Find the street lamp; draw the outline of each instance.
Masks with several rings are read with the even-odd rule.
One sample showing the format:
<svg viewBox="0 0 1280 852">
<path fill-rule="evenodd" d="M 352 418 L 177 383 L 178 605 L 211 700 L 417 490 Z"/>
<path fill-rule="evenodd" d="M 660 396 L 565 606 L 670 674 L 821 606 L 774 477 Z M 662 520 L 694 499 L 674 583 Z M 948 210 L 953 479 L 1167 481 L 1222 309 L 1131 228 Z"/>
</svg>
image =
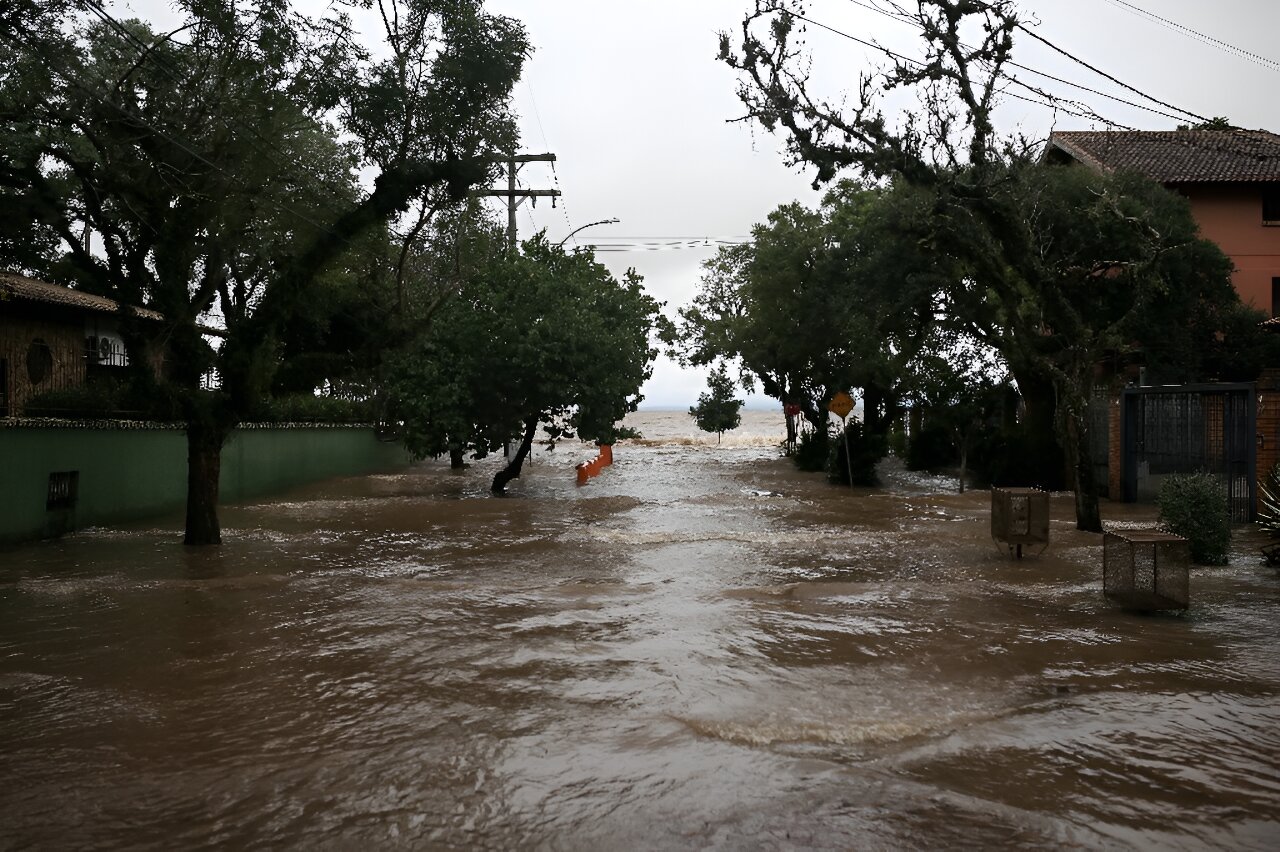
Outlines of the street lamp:
<svg viewBox="0 0 1280 852">
<path fill-rule="evenodd" d="M 595 221 L 579 227 L 571 232 L 557 244 L 557 248 L 563 246 L 565 242 L 579 232 L 588 228 L 598 225 L 619 223 L 621 220 L 615 217 L 610 219 Z"/>
</svg>

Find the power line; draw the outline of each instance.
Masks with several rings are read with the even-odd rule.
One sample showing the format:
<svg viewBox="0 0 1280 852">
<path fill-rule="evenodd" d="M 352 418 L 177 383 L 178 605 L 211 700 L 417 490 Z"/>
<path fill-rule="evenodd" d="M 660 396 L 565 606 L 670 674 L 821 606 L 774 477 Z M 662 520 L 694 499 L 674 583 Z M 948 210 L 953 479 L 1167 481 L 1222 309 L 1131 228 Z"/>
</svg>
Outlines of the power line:
<svg viewBox="0 0 1280 852">
<path fill-rule="evenodd" d="M 1190 113 L 1176 115 L 1071 81 L 1008 59 L 1005 64 L 1113 101 L 1179 121 L 1185 120 L 1185 116 L 1197 117 Z M 887 11 L 876 6 L 865 3 L 860 0 L 847 0 L 852 4 L 888 17 L 893 20 L 921 29 L 919 22 L 907 15 Z M 1026 84 L 1006 72 L 1001 72 L 1002 76 L 1037 93 L 1041 97 L 1057 102 L 1063 99 Z M 1108 120 L 1100 115 L 1090 107 L 1086 107 L 1093 116 L 1064 110 L 1072 114 L 1087 118 L 1093 117 L 1113 126 L 1124 126 Z M 1034 103 L 1034 100 L 1010 94 L 1011 97 Z M 974 48 L 962 42 L 960 46 L 970 49 Z M 1078 105 L 1085 106 L 1077 101 L 1072 101 Z"/>
<path fill-rule="evenodd" d="M 544 143 L 544 150 L 549 150 L 550 146 L 540 116 L 531 82 L 526 78 L 525 84 L 528 91 L 536 122 Z M 567 211 L 567 206 L 562 195 L 560 207 L 571 236 L 575 233 L 572 223 Z M 562 191 L 556 168 L 556 161 L 550 161 L 553 174 L 554 189 Z"/>
<path fill-rule="evenodd" d="M 1165 27 L 1239 57 L 1272 70 L 1280 70 L 1280 62 L 1268 58 L 1236 46 L 1146 10 L 1124 0 L 1106 0 L 1111 4 L 1154 21 Z"/>
<path fill-rule="evenodd" d="M 1063 106 L 1064 102 L 1080 105 L 1073 101 L 1068 101 L 1026 84 L 1004 71 L 999 71 L 999 76 L 1025 88 L 1048 100 L 1036 100 L 1004 91 L 1007 96 L 1048 107 L 1091 120 L 1100 120 L 1110 126 L 1119 127 L 1125 126 L 1106 118 L 1089 107 L 1087 113 Z M 926 63 L 916 59 L 899 54 L 873 42 L 862 39 L 823 23 L 791 11 L 780 8 L 780 12 L 882 53 L 898 61 L 919 67 L 924 67 Z M 879 10 L 875 10 L 885 14 L 890 14 Z"/>
<path fill-rule="evenodd" d="M 1016 26 L 1028 35 L 1075 62 L 1122 87 L 1158 104 L 1204 122 L 1209 122 L 1208 118 L 1165 102 L 1153 97 L 1107 73 L 1083 60 L 1039 35 L 1024 25 L 1020 23 Z"/>
<path fill-rule="evenodd" d="M 728 246 L 741 245 L 752 242 L 751 238 L 709 238 L 703 237 L 677 240 L 648 242 L 628 242 L 620 240 L 584 240 L 582 244 L 592 246 L 594 251 L 598 253 L 642 252 L 718 249 Z"/>
</svg>

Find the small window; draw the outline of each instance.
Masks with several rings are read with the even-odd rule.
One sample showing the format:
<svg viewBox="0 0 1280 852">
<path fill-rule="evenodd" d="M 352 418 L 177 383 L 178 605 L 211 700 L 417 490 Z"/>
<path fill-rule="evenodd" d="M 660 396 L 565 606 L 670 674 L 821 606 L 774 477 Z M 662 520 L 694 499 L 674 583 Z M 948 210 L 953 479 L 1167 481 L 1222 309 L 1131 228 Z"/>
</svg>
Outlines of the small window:
<svg viewBox="0 0 1280 852">
<path fill-rule="evenodd" d="M 29 381 L 34 385 L 38 385 L 50 376 L 53 366 L 53 354 L 47 343 L 40 338 L 36 338 L 31 342 L 26 355 L 26 368 Z"/>
<path fill-rule="evenodd" d="M 1280 226 L 1280 185 L 1273 184 L 1264 187 L 1262 193 L 1262 215 L 1263 225 L 1270 226 Z"/>
<path fill-rule="evenodd" d="M 1280 316 L 1280 277 L 1273 277 L 1271 280 L 1271 317 Z"/>
<path fill-rule="evenodd" d="M 78 471 L 51 472 L 49 476 L 46 510 L 75 508 L 78 489 Z"/>
</svg>

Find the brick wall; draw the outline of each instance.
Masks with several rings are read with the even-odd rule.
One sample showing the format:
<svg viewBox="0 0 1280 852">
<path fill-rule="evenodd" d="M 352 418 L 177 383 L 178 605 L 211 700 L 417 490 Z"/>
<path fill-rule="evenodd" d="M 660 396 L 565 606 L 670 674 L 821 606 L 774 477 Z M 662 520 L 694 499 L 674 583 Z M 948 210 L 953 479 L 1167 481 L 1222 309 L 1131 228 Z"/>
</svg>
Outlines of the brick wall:
<svg viewBox="0 0 1280 852">
<path fill-rule="evenodd" d="M 1257 442 L 1256 459 L 1256 478 L 1260 481 L 1264 481 L 1270 470 L 1280 459 L 1280 369 L 1270 368 L 1263 371 L 1256 384 L 1257 405 L 1256 438 Z"/>
<path fill-rule="evenodd" d="M 46 317 L 7 313 L 0 315 L 0 358 L 5 372 L 3 385 L 7 392 L 7 415 L 19 415 L 30 398 L 43 392 L 78 387 L 84 384 L 86 372 L 83 320 L 76 318 L 72 323 Z M 39 381 L 33 381 L 29 363 L 37 340 L 44 343 L 49 353 L 48 369 L 43 376 L 36 374 Z"/>
<path fill-rule="evenodd" d="M 1110 500 L 1118 502 L 1123 500 L 1123 481 L 1122 456 L 1123 444 L 1122 411 L 1120 389 L 1114 389 L 1111 394 L 1108 402 L 1109 410 L 1108 429 L 1109 427 L 1108 458 L 1108 492 Z"/>
</svg>

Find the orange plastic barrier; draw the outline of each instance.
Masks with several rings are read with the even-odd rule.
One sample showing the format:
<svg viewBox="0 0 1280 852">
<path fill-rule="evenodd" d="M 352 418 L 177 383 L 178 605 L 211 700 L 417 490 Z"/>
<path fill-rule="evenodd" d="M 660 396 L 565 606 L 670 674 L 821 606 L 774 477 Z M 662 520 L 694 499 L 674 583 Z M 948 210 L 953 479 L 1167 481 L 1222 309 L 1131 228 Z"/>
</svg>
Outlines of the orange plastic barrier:
<svg viewBox="0 0 1280 852">
<path fill-rule="evenodd" d="M 585 485 L 589 479 L 598 475 L 603 468 L 613 463 L 612 446 L 607 444 L 598 445 L 599 453 L 596 458 L 576 465 L 577 481 L 578 486 Z"/>
</svg>

